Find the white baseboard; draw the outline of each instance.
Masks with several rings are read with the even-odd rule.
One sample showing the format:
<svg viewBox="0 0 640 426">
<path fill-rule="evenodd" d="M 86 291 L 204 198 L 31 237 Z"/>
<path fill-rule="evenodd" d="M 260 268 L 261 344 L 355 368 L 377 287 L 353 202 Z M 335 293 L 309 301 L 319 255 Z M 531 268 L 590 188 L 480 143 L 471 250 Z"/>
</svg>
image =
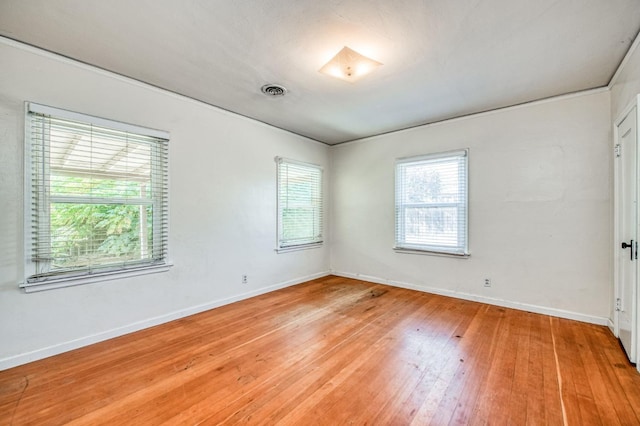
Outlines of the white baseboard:
<svg viewBox="0 0 640 426">
<path fill-rule="evenodd" d="M 332 275 L 361 280 L 424 292 L 446 296 L 504 307 L 562 318 L 600 325 L 606 326 L 610 322 L 608 318 L 590 315 L 553 308 L 494 298 L 444 289 L 420 286 L 415 284 L 391 280 L 367 275 L 337 271 L 331 271 Z"/>
<path fill-rule="evenodd" d="M 330 275 L 329 270 L 319 273 L 297 278 L 236 295 L 228 298 L 216 300 L 165 314 L 109 330 L 25 353 L 0 359 L 0 371 L 76 349 L 113 338 L 192 315 L 252 297 L 315 279 Z"/>
</svg>

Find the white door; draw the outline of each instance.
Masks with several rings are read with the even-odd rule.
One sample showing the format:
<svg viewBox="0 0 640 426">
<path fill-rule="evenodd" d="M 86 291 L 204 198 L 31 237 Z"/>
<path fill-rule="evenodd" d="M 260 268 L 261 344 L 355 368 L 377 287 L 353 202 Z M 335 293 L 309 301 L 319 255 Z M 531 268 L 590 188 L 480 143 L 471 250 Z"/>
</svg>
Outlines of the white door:
<svg viewBox="0 0 640 426">
<path fill-rule="evenodd" d="M 636 300 L 637 288 L 637 220 L 638 216 L 637 207 L 637 182 L 638 178 L 637 167 L 637 110 L 635 106 L 617 126 L 616 169 L 616 211 L 617 227 L 616 249 L 617 268 L 616 303 L 618 336 L 631 362 L 636 362 L 637 342 Z"/>
</svg>

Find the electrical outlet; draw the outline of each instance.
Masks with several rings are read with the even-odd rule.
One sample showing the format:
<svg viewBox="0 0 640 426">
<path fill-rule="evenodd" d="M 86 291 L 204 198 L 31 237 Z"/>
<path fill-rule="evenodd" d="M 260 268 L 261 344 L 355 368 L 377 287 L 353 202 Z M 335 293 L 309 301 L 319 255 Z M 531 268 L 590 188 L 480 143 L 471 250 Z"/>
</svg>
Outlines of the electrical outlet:
<svg viewBox="0 0 640 426">
<path fill-rule="evenodd" d="M 248 282 L 248 276 L 246 275 L 242 275 L 242 284 L 247 284 Z"/>
<path fill-rule="evenodd" d="M 491 279 L 489 278 L 485 278 L 484 281 L 484 287 L 491 287 Z"/>
</svg>

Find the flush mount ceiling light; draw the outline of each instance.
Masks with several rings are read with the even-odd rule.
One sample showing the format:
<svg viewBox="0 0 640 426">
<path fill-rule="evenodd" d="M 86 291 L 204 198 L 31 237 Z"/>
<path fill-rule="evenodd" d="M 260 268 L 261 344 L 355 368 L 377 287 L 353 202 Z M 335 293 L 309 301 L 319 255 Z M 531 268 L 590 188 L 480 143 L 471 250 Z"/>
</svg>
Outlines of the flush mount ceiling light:
<svg viewBox="0 0 640 426">
<path fill-rule="evenodd" d="M 342 50 L 335 55 L 332 59 L 319 70 L 321 73 L 341 79 L 350 82 L 354 82 L 383 64 L 379 62 L 364 56 L 345 46 Z"/>
</svg>

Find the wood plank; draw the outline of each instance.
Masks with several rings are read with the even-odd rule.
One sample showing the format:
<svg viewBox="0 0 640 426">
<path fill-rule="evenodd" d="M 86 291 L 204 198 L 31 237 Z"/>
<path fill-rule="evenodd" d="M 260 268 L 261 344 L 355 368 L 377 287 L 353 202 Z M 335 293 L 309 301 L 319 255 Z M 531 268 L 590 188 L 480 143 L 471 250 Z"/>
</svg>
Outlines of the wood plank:
<svg viewBox="0 0 640 426">
<path fill-rule="evenodd" d="M 632 424 L 640 424 L 640 378 L 607 328 L 361 281 L 330 276 L 256 297 L 26 365 L 0 372 L 0 424 L 228 424 L 564 424 Z"/>
<path fill-rule="evenodd" d="M 459 361 L 459 366 L 455 374 L 452 378 L 434 416 L 430 421 L 434 424 L 467 424 L 474 415 L 473 409 L 482 384 L 486 379 L 491 361 L 491 352 L 499 331 L 500 322 L 496 307 L 485 305 L 479 311 L 461 339 L 461 351 Z M 480 335 L 485 336 L 485 339 L 476 339 Z"/>
<path fill-rule="evenodd" d="M 515 311 L 507 310 L 503 308 L 495 308 L 498 313 L 497 325 L 497 335 L 490 347 L 490 351 L 485 357 L 488 361 L 488 372 L 486 378 L 477 392 L 475 407 L 472 420 L 472 424 L 486 424 L 490 422 L 496 424 L 508 424 L 513 411 L 499 409 L 508 401 L 513 401 L 516 405 L 523 404 L 525 408 L 522 412 L 526 413 L 526 400 L 522 398 L 512 398 L 513 387 L 509 385 L 515 382 L 516 363 L 519 337 L 522 333 L 520 329 L 527 326 L 526 321 L 522 321 Z"/>
<path fill-rule="evenodd" d="M 511 320 L 514 324 L 516 332 L 514 344 L 515 346 L 515 363 L 513 377 L 511 384 L 509 399 L 506 405 L 510 407 L 506 424 L 531 424 L 534 422 L 528 422 L 527 414 L 529 410 L 527 398 L 525 396 L 527 392 L 529 382 L 528 379 L 530 363 L 530 332 L 532 321 L 531 315 L 521 311 L 513 311 Z M 499 406 L 493 406 L 492 411 L 498 410 Z M 506 401 L 501 401 L 503 406 Z"/>
</svg>

